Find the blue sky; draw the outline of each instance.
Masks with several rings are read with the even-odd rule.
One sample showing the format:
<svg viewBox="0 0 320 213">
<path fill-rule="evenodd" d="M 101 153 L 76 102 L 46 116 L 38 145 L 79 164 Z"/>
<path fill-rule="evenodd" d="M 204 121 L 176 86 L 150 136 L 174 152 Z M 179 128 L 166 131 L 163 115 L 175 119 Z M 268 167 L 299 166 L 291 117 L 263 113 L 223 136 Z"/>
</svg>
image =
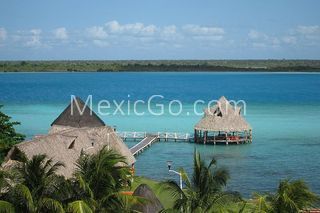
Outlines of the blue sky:
<svg viewBox="0 0 320 213">
<path fill-rule="evenodd" d="M 320 0 L 315 0 L 210 0 L 102 0 L 98 1 L 68 0 L 30 0 L 26 1 L 10 0 L 2 0 L 0 18 L 0 60 L 49 60 L 72 59 L 271 59 L 320 59 Z"/>
</svg>

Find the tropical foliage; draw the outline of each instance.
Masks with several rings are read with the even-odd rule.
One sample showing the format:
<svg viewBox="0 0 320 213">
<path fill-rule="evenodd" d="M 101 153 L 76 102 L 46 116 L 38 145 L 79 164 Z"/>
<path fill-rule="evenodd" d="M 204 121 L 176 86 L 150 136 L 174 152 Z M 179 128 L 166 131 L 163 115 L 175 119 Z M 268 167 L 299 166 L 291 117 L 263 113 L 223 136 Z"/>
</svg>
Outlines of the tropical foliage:
<svg viewBox="0 0 320 213">
<path fill-rule="evenodd" d="M 14 122 L 10 121 L 11 119 L 12 118 L 0 111 L 0 163 L 2 162 L 5 156 L 12 146 L 22 141 L 23 141 L 25 136 L 16 132 L 14 126 L 21 124 L 18 122 Z M 0 105 L 0 110 L 2 107 L 2 105 Z"/>
<path fill-rule="evenodd" d="M 102 149 L 97 154 L 91 155 L 82 154 L 77 163 L 77 169 L 72 178 L 67 180 L 62 176 L 57 175 L 56 172 L 59 168 L 65 166 L 60 162 L 55 162 L 51 159 L 47 159 L 45 155 L 35 155 L 30 160 L 23 158 L 10 172 L 0 171 L 0 212 L 92 212 L 133 212 L 131 208 L 133 204 L 145 202 L 141 197 L 129 196 L 121 193 L 121 191 L 129 186 L 131 176 L 130 171 L 126 165 L 124 157 L 111 150 Z"/>
<path fill-rule="evenodd" d="M 14 168 L 9 172 L 1 171 L 1 189 L 1 202 L 0 209 L 5 209 L 4 212 L 63 212 L 63 207 L 61 203 L 53 198 L 53 196 L 56 190 L 56 180 L 58 177 L 55 173 L 57 169 L 63 165 L 58 162 L 53 164 L 51 159 L 47 160 L 46 159 L 45 155 L 35 155 L 32 159 L 28 160 L 25 158 Z"/>
<path fill-rule="evenodd" d="M 255 212 L 263 212 L 280 213 L 284 212 L 297 213 L 304 209 L 315 207 L 313 205 L 319 201 L 319 197 L 315 194 L 311 192 L 305 182 L 301 180 L 297 180 L 291 181 L 287 179 L 280 181 L 277 191 L 273 194 L 263 195 L 256 194 L 254 195 L 256 205 Z"/>
<path fill-rule="evenodd" d="M 229 174 L 227 170 L 223 168 L 218 168 L 216 160 L 212 159 L 208 166 L 201 158 L 199 152 L 195 151 L 194 158 L 193 175 L 191 180 L 183 169 L 180 170 L 180 173 L 185 184 L 185 187 L 182 191 L 175 181 L 167 181 L 160 184 L 160 190 L 170 190 L 172 195 L 176 200 L 173 209 L 185 212 L 218 212 L 222 211 L 232 202 L 236 202 L 241 201 L 240 197 L 237 193 L 227 192 L 223 190 L 226 185 L 229 178 Z"/>
</svg>

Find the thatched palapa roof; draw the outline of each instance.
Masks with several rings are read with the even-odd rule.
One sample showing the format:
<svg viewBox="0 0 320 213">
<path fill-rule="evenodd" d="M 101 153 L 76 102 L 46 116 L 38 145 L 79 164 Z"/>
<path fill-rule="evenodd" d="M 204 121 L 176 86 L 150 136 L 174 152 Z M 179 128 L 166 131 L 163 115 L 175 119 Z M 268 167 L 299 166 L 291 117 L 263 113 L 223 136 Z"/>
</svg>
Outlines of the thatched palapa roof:
<svg viewBox="0 0 320 213">
<path fill-rule="evenodd" d="M 104 147 L 114 150 L 125 157 L 129 166 L 136 162 L 134 157 L 126 145 L 113 129 L 112 127 L 106 126 L 94 112 L 92 112 L 93 117 L 91 117 L 85 112 L 92 111 L 88 106 L 83 114 L 74 114 L 74 117 L 68 115 L 70 107 L 70 104 L 57 119 L 53 123 L 48 135 L 38 136 L 31 140 L 20 143 L 14 146 L 9 152 L 7 156 L 6 161 L 2 166 L 5 167 L 11 167 L 15 158 L 15 154 L 20 151 L 26 154 L 27 158 L 32 158 L 32 156 L 39 154 L 45 154 L 55 162 L 60 161 L 64 163 L 66 167 L 63 167 L 58 170 L 58 174 L 63 175 L 68 178 L 71 177 L 76 167 L 75 164 L 81 153 L 92 154 L 96 153 Z M 63 125 L 56 125 L 58 124 L 65 124 Z M 80 107 L 82 109 L 84 105 Z"/>
<path fill-rule="evenodd" d="M 149 186 L 145 184 L 140 184 L 136 189 L 133 194 L 135 196 L 137 196 L 145 198 L 147 202 L 143 204 L 138 204 L 133 207 L 133 209 L 139 212 L 148 213 L 153 213 L 160 212 L 163 208 L 162 204 L 161 203 Z"/>
<path fill-rule="evenodd" d="M 234 132 L 239 132 L 251 130 L 251 127 L 241 115 L 241 108 L 232 106 L 226 98 L 223 95 L 218 101 L 216 105 L 210 108 L 205 109 L 203 118 L 193 127 L 197 130 L 208 131 L 213 131 Z"/>
<path fill-rule="evenodd" d="M 18 149 L 24 153 L 29 159 L 36 154 L 46 154 L 47 156 L 55 161 L 62 161 L 66 166 L 59 169 L 58 174 L 64 175 L 66 177 L 71 177 L 76 167 L 75 163 L 79 157 L 82 151 L 88 154 L 94 154 L 104 147 L 112 149 L 116 151 L 127 158 L 127 163 L 130 165 L 134 163 L 135 159 L 128 148 L 116 134 L 111 127 L 106 126 L 100 127 L 89 128 L 91 127 L 75 128 L 71 127 L 62 131 L 36 138 L 30 141 L 23 142 L 16 145 L 13 149 Z M 14 151 L 10 154 L 14 156 Z M 14 157 L 9 154 L 9 158 Z"/>
<path fill-rule="evenodd" d="M 53 122 L 51 125 L 52 126 L 54 125 L 67 126 L 79 128 L 84 127 L 96 127 L 105 126 L 105 123 L 87 106 L 85 104 L 79 97 L 76 97 L 65 109 Z"/>
</svg>

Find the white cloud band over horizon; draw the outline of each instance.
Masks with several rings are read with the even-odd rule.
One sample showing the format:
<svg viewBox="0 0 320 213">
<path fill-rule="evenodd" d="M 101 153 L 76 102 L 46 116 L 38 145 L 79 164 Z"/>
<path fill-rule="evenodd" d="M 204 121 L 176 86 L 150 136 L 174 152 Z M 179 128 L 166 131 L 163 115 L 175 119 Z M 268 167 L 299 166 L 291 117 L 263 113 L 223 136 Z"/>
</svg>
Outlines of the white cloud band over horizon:
<svg viewBox="0 0 320 213">
<path fill-rule="evenodd" d="M 278 33 L 271 33 L 265 32 L 255 29 L 244 29 L 244 34 L 235 34 L 234 29 L 226 27 L 214 25 L 208 25 L 186 24 L 180 26 L 173 24 L 162 26 L 138 22 L 128 23 L 121 23 L 115 20 L 111 20 L 103 24 L 77 29 L 69 29 L 63 26 L 49 30 L 36 28 L 32 29 L 24 29 L 12 31 L 4 27 L 0 26 L 0 60 L 10 60 L 29 59 L 33 60 L 50 59 L 224 59 L 240 59 L 248 56 L 240 54 L 245 51 L 260 58 L 313 58 L 314 53 L 320 53 L 320 25 L 298 25 Z M 300 51 L 309 51 L 313 54 L 301 54 Z M 63 51 L 66 54 L 58 54 Z"/>
</svg>

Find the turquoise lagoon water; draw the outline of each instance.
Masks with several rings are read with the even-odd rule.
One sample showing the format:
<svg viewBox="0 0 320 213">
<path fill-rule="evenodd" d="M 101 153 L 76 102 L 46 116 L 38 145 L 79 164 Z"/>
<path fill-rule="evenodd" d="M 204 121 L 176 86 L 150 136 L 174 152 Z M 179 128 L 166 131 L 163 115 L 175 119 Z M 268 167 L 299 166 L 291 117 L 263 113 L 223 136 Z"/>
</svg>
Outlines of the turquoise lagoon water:
<svg viewBox="0 0 320 213">
<path fill-rule="evenodd" d="M 129 103 L 139 99 L 147 101 L 151 95 L 161 95 L 165 98 L 155 98 L 153 104 L 162 102 L 167 108 L 169 100 L 178 99 L 183 103 L 182 113 L 178 116 L 170 115 L 166 107 L 164 115 L 156 116 L 148 113 L 145 105 L 139 105 L 138 112 L 145 112 L 145 116 L 137 116 L 132 113 L 124 115 L 119 114 L 100 117 L 109 125 L 115 125 L 119 131 L 145 131 L 152 132 L 161 131 L 184 132 L 192 133 L 194 124 L 202 117 L 193 113 L 193 102 L 199 98 L 206 102 L 224 95 L 229 99 L 246 101 L 246 118 L 253 128 L 253 144 L 230 146 L 197 145 L 192 143 L 168 142 L 157 143 L 137 157 L 137 174 L 160 180 L 177 177 L 167 174 L 166 160 L 174 160 L 174 168 L 183 167 L 191 173 L 193 152 L 196 147 L 207 161 L 213 156 L 218 159 L 219 165 L 227 167 L 232 175 L 227 189 L 239 191 L 245 196 L 250 196 L 253 191 L 269 192 L 274 190 L 279 180 L 285 178 L 303 178 L 315 192 L 320 193 L 320 163 L 320 74 L 230 73 L 12 73 L 0 74 L 0 103 L 4 105 L 4 111 L 22 124 L 17 129 L 29 138 L 36 134 L 45 134 L 48 130 L 52 121 L 65 107 L 70 100 L 70 95 L 76 95 L 85 99 L 88 95 L 92 95 L 94 104 L 93 109 L 97 112 L 97 102 L 102 99 L 119 102 L 124 99 L 123 111 Z M 178 111 L 178 107 L 174 104 L 173 111 Z M 131 147 L 135 142 L 125 142 Z M 204 107 L 200 105 L 198 111 Z"/>
</svg>

